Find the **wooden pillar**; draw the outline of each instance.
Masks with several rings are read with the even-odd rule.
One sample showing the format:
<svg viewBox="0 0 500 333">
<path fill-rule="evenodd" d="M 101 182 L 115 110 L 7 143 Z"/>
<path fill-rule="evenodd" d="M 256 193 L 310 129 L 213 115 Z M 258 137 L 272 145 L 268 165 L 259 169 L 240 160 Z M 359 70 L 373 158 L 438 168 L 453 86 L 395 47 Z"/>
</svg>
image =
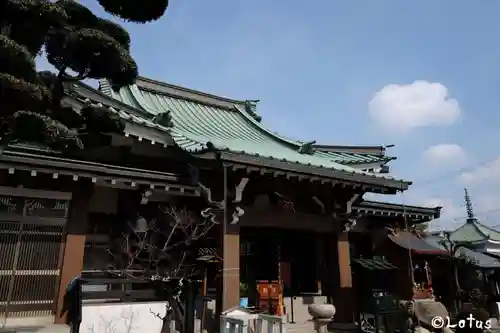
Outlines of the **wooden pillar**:
<svg viewBox="0 0 500 333">
<path fill-rule="evenodd" d="M 324 261 L 325 263 L 324 256 L 325 252 L 324 245 L 324 239 L 323 234 L 316 233 L 314 237 L 316 238 L 315 242 L 316 246 L 316 268 L 315 276 L 316 278 L 317 292 L 322 295 L 323 293 L 323 285 L 322 285 L 324 273 Z"/>
<path fill-rule="evenodd" d="M 80 275 L 83 268 L 83 263 L 88 221 L 88 210 L 93 188 L 91 184 L 79 184 L 76 190 L 73 191 L 69 214 L 66 229 L 66 237 L 62 265 L 60 273 L 60 279 L 58 296 L 55 319 L 55 324 L 65 323 L 65 316 L 61 315 L 64 295 L 69 282 L 76 276 Z"/>
<path fill-rule="evenodd" d="M 223 236 L 223 270 L 222 275 L 223 284 L 222 293 L 223 297 L 222 302 L 222 311 L 224 311 L 240 304 L 240 246 L 239 225 L 227 225 L 226 232 Z"/>
<path fill-rule="evenodd" d="M 341 232 L 338 236 L 336 244 L 338 263 L 338 283 L 333 299 L 333 304 L 335 305 L 336 309 L 335 321 L 342 322 L 352 322 L 353 318 L 353 313 L 355 304 L 354 299 L 354 295 L 352 287 L 352 277 L 349 241 L 347 232 Z"/>
<path fill-rule="evenodd" d="M 221 235 L 218 252 L 222 255 L 223 260 L 220 266 L 221 268 L 221 278 L 217 290 L 216 308 L 217 318 L 223 312 L 233 307 L 239 306 L 240 302 L 240 248 L 239 225 L 228 224 L 224 233 L 224 228 L 221 227 Z M 216 325 L 218 325 L 220 321 L 216 320 Z"/>
</svg>

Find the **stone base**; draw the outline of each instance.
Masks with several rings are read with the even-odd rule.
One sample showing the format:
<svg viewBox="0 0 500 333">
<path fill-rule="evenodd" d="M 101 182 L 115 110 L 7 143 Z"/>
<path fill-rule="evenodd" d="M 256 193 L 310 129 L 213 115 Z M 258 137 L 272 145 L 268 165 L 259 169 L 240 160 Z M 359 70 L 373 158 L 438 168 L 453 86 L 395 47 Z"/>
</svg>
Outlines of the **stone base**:
<svg viewBox="0 0 500 333">
<path fill-rule="evenodd" d="M 315 329 L 317 333 L 327 333 L 328 331 L 328 324 L 332 321 L 333 317 L 332 318 L 328 318 L 314 319 L 314 329 Z"/>
<path fill-rule="evenodd" d="M 334 317 L 336 312 L 336 307 L 332 304 L 310 304 L 308 307 L 308 311 L 311 316 L 316 319 L 317 318 L 326 318 L 330 319 Z"/>
</svg>

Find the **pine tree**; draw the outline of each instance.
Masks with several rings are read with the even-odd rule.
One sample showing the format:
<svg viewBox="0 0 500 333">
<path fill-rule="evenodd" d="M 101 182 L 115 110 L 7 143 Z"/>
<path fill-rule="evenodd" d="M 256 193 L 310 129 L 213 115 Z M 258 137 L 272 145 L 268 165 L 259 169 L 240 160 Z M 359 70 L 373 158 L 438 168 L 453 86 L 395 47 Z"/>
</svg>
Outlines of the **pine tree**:
<svg viewBox="0 0 500 333">
<path fill-rule="evenodd" d="M 138 74 L 138 68 L 130 54 L 130 37 L 127 31 L 120 26 L 108 20 L 97 17 L 91 10 L 73 0 L 0 0 L 0 151 L 10 143 L 21 141 L 39 143 L 55 149 L 64 150 L 81 149 L 98 141 L 95 137 L 103 133 L 122 132 L 123 125 L 118 117 L 101 107 L 88 106 L 79 112 L 61 104 L 65 83 L 83 80 L 87 78 L 94 79 L 107 78 L 117 87 L 133 84 Z M 140 2 L 134 1 L 98 0 L 105 10 L 120 18 L 134 22 L 143 23 L 156 20 L 164 14 L 169 0 L 149 0 Z M 37 72 L 34 57 L 45 54 L 49 63 L 55 67 L 56 73 L 48 71 Z"/>
</svg>

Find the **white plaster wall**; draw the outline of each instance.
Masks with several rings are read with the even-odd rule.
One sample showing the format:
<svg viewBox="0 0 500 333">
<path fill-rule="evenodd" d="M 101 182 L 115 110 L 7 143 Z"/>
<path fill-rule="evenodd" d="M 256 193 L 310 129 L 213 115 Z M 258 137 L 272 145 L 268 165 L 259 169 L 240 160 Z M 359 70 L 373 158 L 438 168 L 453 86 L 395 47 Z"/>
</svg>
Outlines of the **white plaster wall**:
<svg viewBox="0 0 500 333">
<path fill-rule="evenodd" d="M 161 316 L 165 315 L 165 307 L 164 303 L 158 302 L 150 303 L 123 303 L 109 304 L 87 305 L 83 306 L 82 311 L 82 322 L 80 328 L 80 333 L 141 333 L 145 332 L 152 333 L 160 333 L 162 324 L 160 319 L 155 316 L 155 312 Z"/>
<path fill-rule="evenodd" d="M 157 314 L 163 316 L 165 313 L 165 303 L 161 302 L 140 302 L 136 303 L 119 303 L 87 304 L 82 307 L 82 322 L 80 328 L 80 333 L 159 333 L 162 325 L 161 320 L 154 315 Z M 207 317 L 212 316 L 215 312 L 215 301 L 211 301 L 207 303 Z M 210 332 L 214 325 L 213 318 L 206 318 L 205 323 L 205 328 Z M 201 323 L 198 312 L 195 324 L 195 331 L 199 332 Z M 197 305 L 197 310 L 201 310 L 201 301 Z"/>
</svg>

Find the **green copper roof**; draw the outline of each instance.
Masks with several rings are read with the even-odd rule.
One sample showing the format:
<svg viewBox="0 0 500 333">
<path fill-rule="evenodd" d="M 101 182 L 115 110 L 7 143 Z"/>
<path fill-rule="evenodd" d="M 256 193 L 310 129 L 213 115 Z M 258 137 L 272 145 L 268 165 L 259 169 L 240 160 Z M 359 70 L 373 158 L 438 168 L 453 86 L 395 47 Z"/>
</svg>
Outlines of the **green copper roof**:
<svg viewBox="0 0 500 333">
<path fill-rule="evenodd" d="M 500 232 L 497 231 L 481 223 L 476 219 L 468 219 L 466 223 L 450 234 L 450 240 L 457 242 L 478 242 L 483 241 L 489 239 L 495 241 L 500 241 Z"/>
<path fill-rule="evenodd" d="M 382 162 L 392 159 L 385 156 L 370 154 L 338 152 L 327 151 L 313 148 L 311 143 L 307 143 L 291 140 L 283 137 L 266 129 L 260 122 L 260 118 L 254 113 L 254 108 L 248 108 L 248 102 L 231 100 L 153 81 L 140 77 L 136 85 L 123 88 L 117 92 L 112 90 L 108 82 L 101 81 L 100 91 L 144 113 L 145 118 L 168 112 L 171 116 L 173 125 L 169 131 L 177 145 L 190 152 L 200 152 L 207 148 L 207 143 L 213 144 L 217 149 L 234 153 L 261 157 L 310 166 L 325 168 L 352 173 L 366 174 L 374 177 L 392 179 L 392 177 L 367 173 L 353 167 L 355 164 Z"/>
</svg>

